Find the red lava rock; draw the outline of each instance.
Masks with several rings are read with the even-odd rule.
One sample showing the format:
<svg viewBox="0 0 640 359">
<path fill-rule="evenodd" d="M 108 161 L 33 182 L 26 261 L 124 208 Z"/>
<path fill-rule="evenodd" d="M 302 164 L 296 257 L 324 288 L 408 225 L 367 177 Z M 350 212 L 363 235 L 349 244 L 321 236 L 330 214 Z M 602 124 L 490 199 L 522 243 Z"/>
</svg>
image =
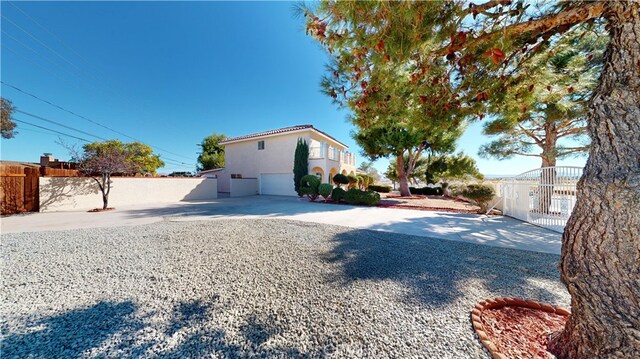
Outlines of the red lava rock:
<svg viewBox="0 0 640 359">
<path fill-rule="evenodd" d="M 496 358 L 496 353 L 504 356 L 500 358 L 551 358 L 553 356 L 546 350 L 549 334 L 562 330 L 569 316 L 528 307 L 524 307 L 507 305 L 499 308 L 483 310 L 481 317 L 484 329 L 482 334 L 487 336 L 486 340 L 478 333 L 481 340 Z M 495 350 L 485 343 L 487 339 L 495 346 Z M 532 305 L 531 302 L 524 302 L 528 305 Z M 513 302 L 520 302 L 520 299 Z M 539 305 L 537 302 L 532 302 Z"/>
</svg>

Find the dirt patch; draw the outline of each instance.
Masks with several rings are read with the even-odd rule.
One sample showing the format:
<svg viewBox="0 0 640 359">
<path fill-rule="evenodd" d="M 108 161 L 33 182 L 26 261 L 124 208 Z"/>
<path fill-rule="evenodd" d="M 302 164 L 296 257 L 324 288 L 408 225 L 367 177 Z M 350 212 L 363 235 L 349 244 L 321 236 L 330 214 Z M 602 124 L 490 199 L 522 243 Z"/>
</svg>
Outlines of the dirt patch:
<svg viewBox="0 0 640 359">
<path fill-rule="evenodd" d="M 406 197 L 402 197 L 395 194 L 381 194 L 381 207 L 402 208 L 437 211 L 444 211 L 462 213 L 478 213 L 480 207 L 460 199 L 441 196 L 414 195 Z"/>
</svg>

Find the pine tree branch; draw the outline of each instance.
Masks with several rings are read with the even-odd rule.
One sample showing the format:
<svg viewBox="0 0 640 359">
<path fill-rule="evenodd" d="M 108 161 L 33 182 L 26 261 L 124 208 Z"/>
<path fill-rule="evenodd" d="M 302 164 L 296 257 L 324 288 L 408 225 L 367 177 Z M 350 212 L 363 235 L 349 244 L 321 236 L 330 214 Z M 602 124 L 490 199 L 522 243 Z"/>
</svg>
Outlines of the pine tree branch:
<svg viewBox="0 0 640 359">
<path fill-rule="evenodd" d="M 464 43 L 453 43 L 448 46 L 441 49 L 437 52 L 440 56 L 457 51 L 470 45 L 479 44 L 492 39 L 497 36 L 510 36 L 516 34 L 520 36 L 527 33 L 531 39 L 539 37 L 543 34 L 554 33 L 560 33 L 565 31 L 564 27 L 587 21 L 601 16 L 605 10 L 605 2 L 600 1 L 588 2 L 582 5 L 567 9 L 555 14 L 542 17 L 538 19 L 525 22 L 517 23 L 510 25 L 493 32 L 487 33 L 475 38 L 469 39 Z"/>
<path fill-rule="evenodd" d="M 522 131 L 534 140 L 538 146 L 539 145 L 541 147 L 544 145 L 541 139 L 539 138 L 532 132 L 523 127 L 523 126 L 519 123 L 517 124 L 521 131 Z"/>
<path fill-rule="evenodd" d="M 559 138 L 573 135 L 578 134 L 586 134 L 587 128 L 585 127 L 577 127 L 565 131 L 559 132 L 557 136 Z"/>
</svg>

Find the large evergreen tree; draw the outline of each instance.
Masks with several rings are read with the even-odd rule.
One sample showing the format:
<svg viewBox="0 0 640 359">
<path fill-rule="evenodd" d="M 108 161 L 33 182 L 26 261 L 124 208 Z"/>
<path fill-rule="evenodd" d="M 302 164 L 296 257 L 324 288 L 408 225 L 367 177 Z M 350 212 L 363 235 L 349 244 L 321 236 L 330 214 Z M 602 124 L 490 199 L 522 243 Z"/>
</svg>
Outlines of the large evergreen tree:
<svg viewBox="0 0 640 359">
<path fill-rule="evenodd" d="M 309 171 L 308 167 L 309 149 L 308 145 L 305 139 L 299 138 L 297 142 L 297 145 L 295 150 L 293 171 L 294 175 L 294 188 L 298 196 L 302 197 L 302 193 L 300 190 L 300 182 L 303 176 L 307 175 Z"/>
<path fill-rule="evenodd" d="M 388 2 L 321 2 L 314 12 L 306 12 L 307 30 L 330 49 L 342 49 L 345 43 L 357 43 L 349 53 L 339 53 L 339 64 L 352 65 L 357 69 L 376 72 L 387 63 L 401 63 L 426 69 L 407 73 L 415 79 L 406 89 L 418 101 L 437 101 L 450 106 L 460 100 L 457 112 L 477 112 L 478 117 L 486 115 L 490 106 L 503 102 L 512 85 L 519 83 L 523 64 L 577 24 L 589 24 L 605 19 L 610 38 L 604 58 L 601 76 L 590 100 L 586 117 L 588 133 L 592 141 L 586 166 L 578 186 L 578 200 L 563 234 L 561 277 L 572 297 L 572 314 L 562 334 L 553 339 L 552 348 L 560 358 L 640 357 L 640 279 L 640 210 L 640 107 L 640 3 L 636 1 L 570 1 L 533 7 L 523 1 L 491 0 L 478 4 L 461 1 Z M 440 64 L 443 58 L 450 64 L 443 77 Z M 442 83 L 452 84 L 451 89 L 440 87 Z"/>
<path fill-rule="evenodd" d="M 587 153 L 589 140 L 587 135 L 586 118 L 588 101 L 597 83 L 597 79 L 601 71 L 604 49 L 608 40 L 602 26 L 593 27 L 582 25 L 573 29 L 564 36 L 554 40 L 550 47 L 534 55 L 521 66 L 519 81 L 512 84 L 503 102 L 498 103 L 490 110 L 496 116 L 484 125 L 484 134 L 498 137 L 491 142 L 482 146 L 479 152 L 480 156 L 506 159 L 516 156 L 540 157 L 542 168 L 555 166 L 557 160 L 573 155 Z"/>
</svg>

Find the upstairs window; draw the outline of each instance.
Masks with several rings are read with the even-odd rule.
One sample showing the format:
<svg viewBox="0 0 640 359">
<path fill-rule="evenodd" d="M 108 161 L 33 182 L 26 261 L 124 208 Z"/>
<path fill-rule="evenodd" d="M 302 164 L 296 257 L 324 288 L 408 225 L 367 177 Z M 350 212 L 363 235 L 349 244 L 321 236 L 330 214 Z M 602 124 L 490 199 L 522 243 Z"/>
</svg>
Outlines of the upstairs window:
<svg viewBox="0 0 640 359">
<path fill-rule="evenodd" d="M 265 145 L 264 141 L 258 141 L 258 150 L 264 150 L 265 146 Z"/>
</svg>

